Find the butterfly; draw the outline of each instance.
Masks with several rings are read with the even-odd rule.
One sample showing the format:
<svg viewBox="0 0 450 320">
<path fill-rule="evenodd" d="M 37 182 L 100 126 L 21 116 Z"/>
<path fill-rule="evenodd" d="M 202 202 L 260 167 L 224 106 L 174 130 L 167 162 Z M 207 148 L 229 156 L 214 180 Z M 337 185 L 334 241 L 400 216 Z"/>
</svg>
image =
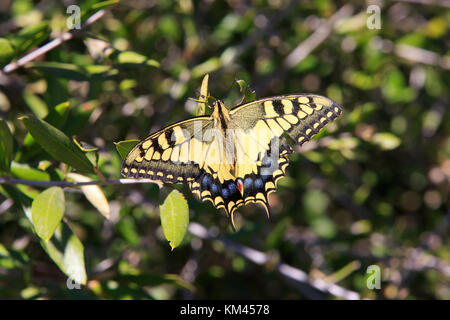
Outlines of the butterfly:
<svg viewBox="0 0 450 320">
<path fill-rule="evenodd" d="M 139 178 L 147 178 L 167 183 L 187 183 L 193 193 L 203 201 L 208 199 L 217 209 L 223 208 L 230 219 L 233 230 L 235 230 L 234 213 L 237 208 L 248 203 L 261 203 L 270 218 L 268 195 L 276 190 L 278 180 L 285 176 L 287 167 L 289 163 L 288 154 L 292 153 L 292 142 L 301 146 L 315 135 L 328 123 L 341 115 L 342 109 L 338 104 L 326 97 L 313 94 L 295 94 L 270 97 L 239 105 L 230 110 L 219 100 L 212 103 L 212 115 L 199 116 L 172 124 L 148 136 L 137 144 L 128 154 L 122 163 L 121 174 L 126 177 Z"/>
</svg>

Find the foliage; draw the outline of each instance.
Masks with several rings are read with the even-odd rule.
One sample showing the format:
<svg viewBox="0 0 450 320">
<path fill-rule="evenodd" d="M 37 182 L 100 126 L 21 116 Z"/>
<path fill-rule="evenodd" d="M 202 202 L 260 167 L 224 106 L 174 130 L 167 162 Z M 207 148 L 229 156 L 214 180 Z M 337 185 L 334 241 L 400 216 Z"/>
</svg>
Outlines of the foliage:
<svg viewBox="0 0 450 320">
<path fill-rule="evenodd" d="M 381 9 L 381 29 L 369 29 L 366 3 L 324 0 L 298 1 L 279 0 L 227 1 L 79 1 L 84 24 L 95 14 L 104 14 L 50 51 L 17 68 L 13 63 L 67 31 L 67 11 L 62 1 L 7 0 L 0 7 L 0 149 L 0 298 L 176 299 L 181 298 L 336 298 L 335 294 L 311 288 L 299 289 L 292 279 L 283 282 L 276 271 L 281 262 L 305 271 L 307 276 L 356 292 L 359 297 L 378 299 L 450 299 L 449 211 L 450 172 L 449 53 L 446 43 L 450 29 L 450 13 L 437 5 L 385 1 Z M 108 184 L 86 187 L 91 180 L 112 181 L 119 179 L 121 160 L 138 140 L 170 123 L 203 113 L 204 105 L 188 98 L 204 100 L 209 95 L 220 98 L 230 107 L 249 99 L 307 91 L 328 96 L 343 107 L 344 115 L 291 157 L 287 177 L 280 180 L 278 191 L 270 196 L 272 218 L 269 222 L 258 204 L 239 208 L 237 218 L 238 231 L 234 234 L 224 213 L 196 200 L 184 185 L 170 186 L 166 199 L 157 184 Z M 366 269 L 373 264 L 381 268 L 381 289 L 368 289 Z M 189 232 L 182 240 L 189 221 L 202 224 L 225 241 Z M 240 244 L 266 253 L 263 267 L 242 251 L 236 251 Z M 41 181 L 43 185 L 12 184 L 11 179 Z M 69 290 L 67 277 L 82 284 L 81 289 Z M 335 12 L 348 12 L 335 22 Z M 201 83 L 207 73 L 210 82 Z"/>
</svg>

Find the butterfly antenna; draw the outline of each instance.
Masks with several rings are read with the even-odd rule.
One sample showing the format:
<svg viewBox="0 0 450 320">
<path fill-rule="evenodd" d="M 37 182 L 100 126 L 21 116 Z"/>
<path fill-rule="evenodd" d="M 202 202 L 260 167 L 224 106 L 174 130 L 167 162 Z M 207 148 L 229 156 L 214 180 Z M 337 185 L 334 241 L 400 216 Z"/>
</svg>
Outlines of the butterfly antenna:
<svg viewBox="0 0 450 320">
<path fill-rule="evenodd" d="M 212 102 L 216 102 L 218 100 L 212 96 L 208 96 L 203 99 L 198 99 L 189 97 L 188 99 L 195 102 L 199 103 L 203 103 L 209 108 L 211 108 L 210 104 L 208 100 L 210 99 L 214 101 Z"/>
<path fill-rule="evenodd" d="M 206 100 L 202 100 L 189 97 L 188 99 L 195 102 L 202 103 L 207 103 L 207 101 Z"/>
</svg>

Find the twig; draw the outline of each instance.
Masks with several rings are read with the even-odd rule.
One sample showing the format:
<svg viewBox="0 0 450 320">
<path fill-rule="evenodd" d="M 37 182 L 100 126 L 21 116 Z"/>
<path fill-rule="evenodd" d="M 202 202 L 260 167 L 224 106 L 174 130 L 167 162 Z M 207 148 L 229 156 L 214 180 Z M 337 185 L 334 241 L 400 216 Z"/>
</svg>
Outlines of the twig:
<svg viewBox="0 0 450 320">
<path fill-rule="evenodd" d="M 320 24 L 320 26 L 305 40 L 296 47 L 284 60 L 283 65 L 286 69 L 291 69 L 299 63 L 304 59 L 316 48 L 324 41 L 328 38 L 334 25 L 341 20 L 349 16 L 353 13 L 353 6 L 348 4 L 342 7 L 328 20 Z"/>
<path fill-rule="evenodd" d="M 394 49 L 394 54 L 401 58 L 415 62 L 421 63 L 429 65 L 437 66 L 450 71 L 450 58 L 445 56 L 441 56 L 438 54 L 432 51 L 417 47 L 405 44 L 397 44 Z"/>
<path fill-rule="evenodd" d="M 306 39 L 297 46 L 284 60 L 281 67 L 269 75 L 262 78 L 255 86 L 255 90 L 261 92 L 268 86 L 270 85 L 270 79 L 283 77 L 287 72 L 290 69 L 296 66 L 324 41 L 328 38 L 334 26 L 339 22 L 348 17 L 353 13 L 354 9 L 351 4 L 346 4 L 339 9 L 330 19 L 323 21 L 317 29 Z"/>
<path fill-rule="evenodd" d="M 443 7 L 450 8 L 450 1 L 448 0 L 395 0 L 393 1 L 399 2 L 403 2 L 420 4 L 425 5 L 432 5 L 439 6 Z"/>
<path fill-rule="evenodd" d="M 235 49 L 231 57 L 227 58 L 224 64 L 225 66 L 236 60 L 240 56 L 245 53 L 247 49 L 251 47 L 260 39 L 267 34 L 269 34 L 274 27 L 288 14 L 293 10 L 294 6 L 298 4 L 299 0 L 291 0 L 283 9 L 278 11 L 270 17 L 267 21 L 268 21 L 264 27 L 255 31 L 245 39 L 242 43 L 235 47 Z"/>
<path fill-rule="evenodd" d="M 48 187 L 53 186 L 68 187 L 72 187 L 90 185 L 105 185 L 128 184 L 153 183 L 161 185 L 161 182 L 149 179 L 128 179 L 106 180 L 102 181 L 98 180 L 78 182 L 62 181 L 43 181 L 29 180 L 8 178 L 4 178 L 0 177 L 0 184 L 11 184 L 13 185 L 18 184 L 34 186 L 44 186 Z"/>
<path fill-rule="evenodd" d="M 80 29 L 75 29 L 65 33 L 39 48 L 27 54 L 15 62 L 13 62 L 5 66 L 2 71 L 5 73 L 9 73 L 19 68 L 32 61 L 38 57 L 55 48 L 64 42 L 69 40 L 73 38 L 74 34 L 79 32 L 86 27 L 93 23 L 99 19 L 105 14 L 105 10 L 100 10 L 88 18 L 82 25 Z"/>
<path fill-rule="evenodd" d="M 286 278 L 297 283 L 319 291 L 328 294 L 345 299 L 352 300 L 360 299 L 360 295 L 356 292 L 344 288 L 333 283 L 330 283 L 324 280 L 311 278 L 303 271 L 281 262 L 275 267 L 275 271 L 282 275 Z M 269 262 L 270 259 L 268 255 L 262 252 L 249 247 L 244 246 L 226 239 L 220 239 L 210 232 L 203 226 L 197 223 L 191 222 L 189 225 L 189 232 L 202 239 L 215 240 L 221 241 L 227 248 L 239 254 L 258 265 L 264 265 Z"/>
<path fill-rule="evenodd" d="M 7 199 L 1 203 L 0 206 L 0 215 L 7 211 L 11 206 L 13 206 L 14 203 L 12 199 Z"/>
</svg>

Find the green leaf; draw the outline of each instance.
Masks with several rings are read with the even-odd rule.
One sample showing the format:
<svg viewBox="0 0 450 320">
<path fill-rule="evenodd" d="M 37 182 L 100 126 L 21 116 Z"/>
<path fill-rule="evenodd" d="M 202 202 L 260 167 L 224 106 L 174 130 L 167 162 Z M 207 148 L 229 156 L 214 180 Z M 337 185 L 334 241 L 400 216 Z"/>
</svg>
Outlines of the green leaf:
<svg viewBox="0 0 450 320">
<path fill-rule="evenodd" d="M 33 2 L 29 0 L 17 0 L 11 3 L 10 12 L 12 15 L 12 16 L 16 17 L 21 15 L 26 14 L 33 10 Z"/>
<path fill-rule="evenodd" d="M 3 244 L 0 243 L 0 267 L 3 268 L 8 269 L 24 267 L 26 265 L 30 263 L 30 260 L 26 253 L 19 250 L 15 250 L 10 248 L 6 248 Z"/>
<path fill-rule="evenodd" d="M 65 201 L 63 189 L 59 187 L 51 187 L 39 194 L 34 200 L 32 204 L 32 222 L 36 232 L 39 237 L 47 242 L 51 238 L 62 219 L 64 215 L 65 207 Z"/>
<path fill-rule="evenodd" d="M 380 132 L 382 133 L 377 133 L 372 136 L 371 142 L 377 145 L 383 150 L 392 150 L 398 147 L 401 143 L 401 139 L 391 133 L 387 132 Z"/>
<path fill-rule="evenodd" d="M 73 141 L 62 132 L 56 128 L 44 121 L 31 116 L 24 116 L 19 119 L 21 119 L 37 143 L 41 145 L 49 154 L 57 160 L 65 163 L 82 172 L 89 173 L 93 173 L 94 171 L 92 164 L 81 150 L 75 145 Z"/>
<path fill-rule="evenodd" d="M 395 69 L 386 73 L 381 89 L 383 94 L 389 103 L 394 103 L 405 102 L 405 103 L 413 101 L 417 96 L 417 92 L 412 88 L 408 87 L 404 75 L 400 70 Z"/>
<path fill-rule="evenodd" d="M 15 49 L 15 55 L 20 56 L 31 48 L 38 45 L 47 38 L 51 31 L 48 22 L 42 22 L 35 25 L 28 26 L 19 31 L 18 33 L 13 35 L 10 39 L 11 43 Z"/>
<path fill-rule="evenodd" d="M 320 237 L 324 238 L 329 239 L 333 238 L 336 234 L 337 230 L 335 225 L 332 220 L 327 217 L 323 217 L 312 220 L 311 225 L 312 230 Z"/>
<path fill-rule="evenodd" d="M 379 85 L 377 78 L 365 72 L 352 70 L 351 69 L 347 71 L 344 78 L 345 80 L 346 81 L 353 86 L 361 90 L 369 90 L 373 89 Z"/>
<path fill-rule="evenodd" d="M 87 278 L 84 259 L 84 248 L 81 242 L 65 222 L 61 220 L 61 222 L 54 232 L 54 236 L 48 242 L 41 241 L 41 245 L 50 257 L 60 269 L 60 270 L 77 283 L 82 284 L 86 284 Z"/>
<path fill-rule="evenodd" d="M 336 283 L 341 281 L 346 278 L 352 273 L 357 270 L 361 267 L 361 263 L 359 261 L 355 260 L 346 265 L 342 268 L 330 275 L 326 278 L 328 283 Z"/>
<path fill-rule="evenodd" d="M 118 152 L 120 155 L 123 160 L 131 150 L 139 141 L 140 140 L 125 140 L 117 143 L 114 143 Z"/>
<path fill-rule="evenodd" d="M 91 10 L 96 10 L 96 11 L 110 7 L 120 2 L 118 1 L 120 0 L 106 0 L 108 1 L 104 1 L 97 3 L 93 4 L 90 9 Z"/>
<path fill-rule="evenodd" d="M 46 118 L 44 118 L 45 121 L 57 128 L 61 128 L 65 123 L 68 117 L 69 113 L 70 102 L 62 102 L 54 107 L 50 112 Z"/>
<path fill-rule="evenodd" d="M 148 273 L 143 274 L 137 274 L 139 275 L 131 274 L 120 274 L 116 276 L 115 280 L 122 282 L 135 283 L 140 286 L 150 286 L 154 287 L 163 284 L 173 284 L 178 286 L 181 288 L 186 289 L 192 291 L 194 290 L 194 286 L 188 282 L 184 281 L 179 275 L 175 274 L 166 274 Z"/>
<path fill-rule="evenodd" d="M 136 87 L 138 84 L 138 82 L 136 80 L 132 79 L 125 79 L 120 82 L 119 87 L 121 91 L 126 91 Z"/>
<path fill-rule="evenodd" d="M 99 104 L 98 100 L 91 100 L 83 103 L 75 108 L 71 109 L 70 116 L 70 121 L 66 121 L 63 127 L 64 131 L 68 136 L 72 136 L 80 131 L 88 124 L 90 116 L 92 115 L 93 111 L 97 108 Z"/>
<path fill-rule="evenodd" d="M 118 63 L 123 65 L 148 66 L 158 67 L 161 65 L 156 60 L 150 59 L 147 57 L 143 55 L 133 51 L 123 51 L 115 50 L 109 57 Z"/>
<path fill-rule="evenodd" d="M 119 72 L 118 70 L 107 65 L 85 65 L 87 66 L 82 66 L 81 68 L 84 72 L 90 81 L 91 80 L 104 80 L 105 78 L 113 76 L 118 74 Z"/>
<path fill-rule="evenodd" d="M 281 220 L 278 223 L 273 229 L 273 231 L 266 237 L 265 241 L 265 245 L 264 247 L 266 251 L 274 249 L 278 247 L 282 241 L 284 234 L 286 230 L 292 223 L 292 219 L 290 217 L 286 217 Z"/>
<path fill-rule="evenodd" d="M 333 139 L 327 147 L 333 150 L 338 150 L 342 151 L 344 149 L 354 149 L 358 147 L 359 141 L 357 138 L 353 137 L 341 137 L 343 138 Z"/>
<path fill-rule="evenodd" d="M 37 117 L 41 119 L 45 118 L 48 114 L 49 112 L 48 108 L 46 104 L 41 98 L 34 94 L 28 91 L 24 91 L 23 97 L 25 101 L 29 107 Z"/>
<path fill-rule="evenodd" d="M 29 198 L 32 199 L 33 199 L 39 195 L 40 191 L 32 187 L 25 185 L 19 184 L 16 186 L 19 191 L 20 191 Z M 30 211 L 29 212 L 30 218 L 31 216 L 31 205 L 26 209 Z"/>
<path fill-rule="evenodd" d="M 10 62 L 14 56 L 14 50 L 10 43 L 7 39 L 3 38 L 0 38 L 0 67 L 2 67 Z"/>
<path fill-rule="evenodd" d="M 303 198 L 303 203 L 307 217 L 314 219 L 325 215 L 326 209 L 329 202 L 329 198 L 327 194 L 320 190 L 316 189 L 312 189 L 304 193 Z"/>
<path fill-rule="evenodd" d="M 30 62 L 29 65 L 31 67 L 40 70 L 40 71 L 71 80 L 82 81 L 99 80 L 103 80 L 108 77 L 118 74 L 118 70 L 111 67 L 107 65 L 91 65 L 79 66 L 74 64 L 54 62 Z"/>
<path fill-rule="evenodd" d="M 140 237 L 137 229 L 136 222 L 131 216 L 127 215 L 127 216 L 122 217 L 116 227 L 119 232 L 126 241 L 131 245 L 137 245 L 139 242 Z"/>
<path fill-rule="evenodd" d="M 83 12 L 82 11 L 81 18 L 82 23 L 95 13 L 101 10 L 101 9 L 105 9 L 119 3 L 119 0 L 109 0 L 107 1 L 103 1 L 98 3 L 94 3 L 91 7 Z"/>
<path fill-rule="evenodd" d="M 236 81 L 240 88 L 240 90 L 243 95 L 243 96 L 239 104 L 242 104 L 254 101 L 256 98 L 256 96 L 255 91 L 251 90 L 247 84 L 244 80 L 239 80 L 237 79 Z"/>
<path fill-rule="evenodd" d="M 53 235 L 49 241 L 40 241 L 41 245 L 49 256 L 65 274 L 78 283 L 85 284 L 87 279 L 84 260 L 84 247 L 77 237 L 65 222 L 61 221 L 57 227 Z M 25 194 L 23 192 L 12 186 L 6 185 L 0 185 L 0 192 L 6 196 L 11 198 L 19 209 L 21 209 L 31 223 L 33 224 L 32 217 L 32 207 L 30 211 L 32 204 L 31 199 Z M 36 199 L 41 195 L 37 195 L 35 199 Z"/>
<path fill-rule="evenodd" d="M 13 148 L 13 137 L 5 120 L 0 119 L 0 171 L 4 171 L 9 172 L 11 163 Z"/>
<path fill-rule="evenodd" d="M 64 102 L 55 106 L 44 119 L 47 122 L 57 128 L 61 128 L 64 124 L 68 118 L 70 102 Z M 26 154 L 31 157 L 36 153 L 40 152 L 42 150 L 39 146 L 35 145 L 35 141 L 29 132 L 24 139 L 23 147 L 27 147 Z M 19 150 L 18 154 L 20 159 L 22 155 L 22 150 Z"/>
<path fill-rule="evenodd" d="M 25 214 L 30 221 L 31 223 L 31 212 L 30 207 L 32 202 L 32 198 L 31 198 L 21 190 L 18 189 L 17 186 L 13 186 L 5 184 L 1 185 L 0 186 L 0 193 L 5 196 L 5 197 L 10 198 L 14 201 L 15 206 Z"/>
<path fill-rule="evenodd" d="M 83 71 L 80 67 L 74 64 L 55 62 L 30 62 L 29 65 L 31 68 L 35 68 L 43 72 L 51 74 L 56 76 L 61 77 L 72 80 L 81 81 L 87 81 L 88 77 Z"/>
<path fill-rule="evenodd" d="M 27 164 L 20 163 L 13 161 L 11 163 L 11 174 L 15 177 L 19 179 L 33 180 L 40 181 L 50 181 L 50 176 L 48 173 L 31 167 Z"/>
<path fill-rule="evenodd" d="M 162 196 L 162 202 L 160 205 L 160 214 L 161 222 L 164 234 L 173 249 L 179 245 L 183 239 L 187 231 L 189 220 L 189 210 L 187 202 L 183 195 L 178 190 L 174 189 L 170 192 L 166 189 L 162 188 L 160 195 Z"/>
<path fill-rule="evenodd" d="M 202 76 L 208 73 L 214 72 L 214 71 L 218 69 L 222 66 L 222 62 L 220 58 L 216 57 L 212 57 L 206 61 L 196 66 L 192 69 L 192 76 L 194 79 Z"/>
</svg>

